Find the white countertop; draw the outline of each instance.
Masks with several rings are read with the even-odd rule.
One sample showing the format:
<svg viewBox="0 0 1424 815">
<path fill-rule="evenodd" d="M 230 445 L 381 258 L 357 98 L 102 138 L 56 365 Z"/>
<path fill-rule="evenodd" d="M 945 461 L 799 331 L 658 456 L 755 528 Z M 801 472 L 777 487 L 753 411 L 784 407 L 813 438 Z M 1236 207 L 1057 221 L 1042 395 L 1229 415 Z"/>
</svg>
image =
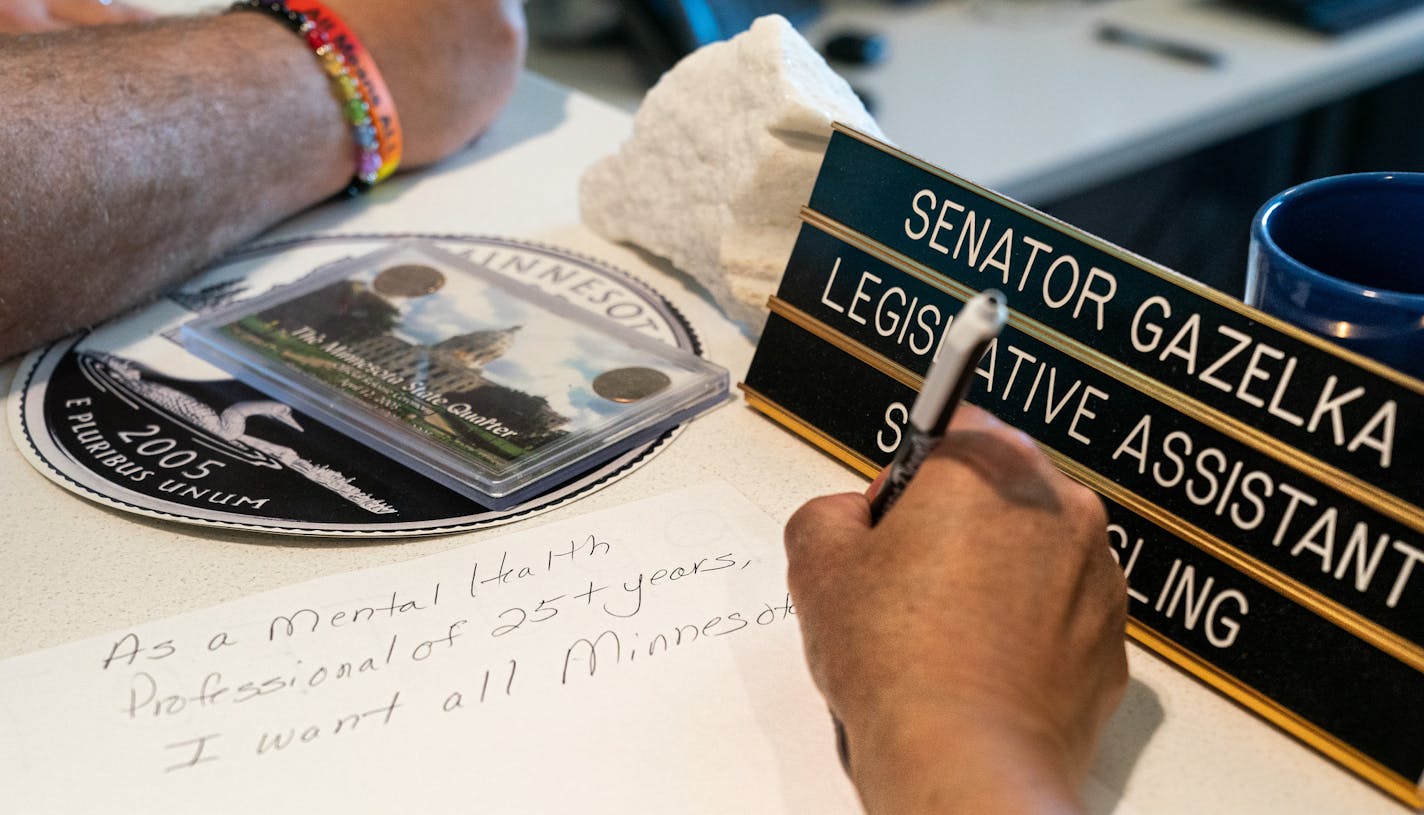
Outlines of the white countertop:
<svg viewBox="0 0 1424 815">
<path fill-rule="evenodd" d="M 25 462 L 8 433 L 0 434 L 0 587 L 0 657 L 15 655 L 320 576 L 400 561 L 497 536 L 507 527 L 455 535 L 356 545 L 191 527 L 123 514 L 80 499 L 47 480 Z M 436 168 L 397 178 L 361 201 L 327 205 L 283 226 L 280 233 L 402 231 L 500 234 L 543 241 L 600 257 L 652 283 L 684 313 L 706 344 L 707 355 L 740 378 L 752 355 L 752 344 L 678 276 L 648 264 L 627 248 L 610 245 L 579 224 L 574 182 L 585 165 L 616 146 L 630 128 L 627 114 L 526 75 L 506 114 L 480 143 Z M 1391 800 L 1141 648 L 1129 646 L 1133 681 L 1126 700 L 1107 729 L 1087 795 L 1093 811 L 1165 813 L 1346 813 L 1402 811 Z M 820 493 L 863 488 L 865 481 L 735 400 L 696 421 L 654 460 L 621 481 L 521 525 L 533 525 L 719 477 L 734 485 L 780 522 L 804 500 Z M 17 367 L 13 361 L 0 367 L 0 382 L 8 384 Z"/>
</svg>

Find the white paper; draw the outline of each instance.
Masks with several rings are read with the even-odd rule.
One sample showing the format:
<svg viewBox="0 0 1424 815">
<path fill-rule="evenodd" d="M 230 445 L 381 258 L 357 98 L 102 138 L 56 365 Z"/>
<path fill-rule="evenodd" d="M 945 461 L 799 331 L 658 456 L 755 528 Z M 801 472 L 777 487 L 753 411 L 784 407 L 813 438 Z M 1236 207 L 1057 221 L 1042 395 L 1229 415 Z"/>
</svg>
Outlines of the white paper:
<svg viewBox="0 0 1424 815">
<path fill-rule="evenodd" d="M 835 760 L 828 716 L 804 669 L 794 611 L 786 593 L 780 527 L 730 486 L 719 482 L 493 539 L 436 556 L 305 583 L 0 663 L 0 811 L 7 812 L 673 812 L 856 812 L 855 796 Z"/>
</svg>

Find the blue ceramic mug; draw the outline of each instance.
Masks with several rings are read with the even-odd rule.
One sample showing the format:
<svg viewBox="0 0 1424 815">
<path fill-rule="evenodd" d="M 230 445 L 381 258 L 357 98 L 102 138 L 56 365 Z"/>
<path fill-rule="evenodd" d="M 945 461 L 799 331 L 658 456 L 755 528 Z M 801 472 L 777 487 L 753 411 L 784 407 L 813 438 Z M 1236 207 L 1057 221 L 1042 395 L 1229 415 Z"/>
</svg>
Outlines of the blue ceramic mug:
<svg viewBox="0 0 1424 815">
<path fill-rule="evenodd" d="M 1245 297 L 1249 304 L 1413 376 L 1424 378 L 1424 173 L 1362 173 L 1325 178 L 1301 184 L 1273 197 L 1259 210 L 1252 224 Z"/>
</svg>

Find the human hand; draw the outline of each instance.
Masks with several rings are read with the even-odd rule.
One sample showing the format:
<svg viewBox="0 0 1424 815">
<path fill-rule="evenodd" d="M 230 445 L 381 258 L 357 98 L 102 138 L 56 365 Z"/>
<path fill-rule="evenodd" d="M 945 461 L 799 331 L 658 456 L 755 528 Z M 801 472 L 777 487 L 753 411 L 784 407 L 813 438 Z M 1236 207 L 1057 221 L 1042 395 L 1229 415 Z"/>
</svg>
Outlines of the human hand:
<svg viewBox="0 0 1424 815">
<path fill-rule="evenodd" d="M 0 0 L 0 34 L 27 34 L 82 26 L 136 22 L 151 19 L 155 16 L 152 12 L 111 0 Z"/>
<path fill-rule="evenodd" d="M 404 142 L 403 167 L 411 168 L 430 163 L 461 149 L 490 125 L 511 94 L 523 61 L 526 33 L 521 0 L 416 0 L 406 3 L 392 3 L 385 0 L 325 0 L 362 40 L 385 79 L 401 120 Z"/>
<path fill-rule="evenodd" d="M 970 405 L 958 410 L 951 430 L 880 523 L 871 528 L 868 500 L 854 493 L 811 500 L 792 517 L 786 528 L 789 580 L 813 677 L 848 734 L 852 778 L 870 812 L 962 811 L 979 813 L 1071 810 L 1092 759 L 1098 733 L 1126 689 L 1126 583 L 1108 548 L 1104 509 L 1094 494 L 1060 474 L 1028 438 Z"/>
</svg>

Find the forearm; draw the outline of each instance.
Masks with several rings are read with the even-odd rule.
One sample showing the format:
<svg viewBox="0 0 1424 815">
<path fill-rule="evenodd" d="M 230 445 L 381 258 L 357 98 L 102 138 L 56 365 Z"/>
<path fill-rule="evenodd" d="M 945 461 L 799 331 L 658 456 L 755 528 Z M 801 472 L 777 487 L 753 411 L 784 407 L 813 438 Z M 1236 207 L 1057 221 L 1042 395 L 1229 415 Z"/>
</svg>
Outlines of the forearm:
<svg viewBox="0 0 1424 815">
<path fill-rule="evenodd" d="M 230 14 L 211 18 L 162 22 L 139 28 L 94 28 L 5 42 L 0 49 L 0 108 L 7 111 L 8 124 L 0 131 L 0 153 L 8 157 L 8 181 L 0 190 L 0 358 L 92 322 L 151 296 L 156 290 L 286 216 L 338 191 L 352 173 L 350 137 L 315 58 L 291 32 L 256 14 Z"/>
<path fill-rule="evenodd" d="M 344 188 L 355 171 L 354 141 L 322 68 L 304 41 L 265 14 L 245 12 L 132 26 L 82 29 L 27 38 L 0 37 L 0 107 L 8 118 L 0 133 L 0 154 L 7 158 L 7 181 L 0 188 L 0 360 L 143 302 L 228 249 Z M 327 0 L 360 37 L 383 73 L 403 122 L 406 168 L 429 163 L 461 147 L 487 127 L 512 90 L 524 49 L 519 0 Z"/>
</svg>

